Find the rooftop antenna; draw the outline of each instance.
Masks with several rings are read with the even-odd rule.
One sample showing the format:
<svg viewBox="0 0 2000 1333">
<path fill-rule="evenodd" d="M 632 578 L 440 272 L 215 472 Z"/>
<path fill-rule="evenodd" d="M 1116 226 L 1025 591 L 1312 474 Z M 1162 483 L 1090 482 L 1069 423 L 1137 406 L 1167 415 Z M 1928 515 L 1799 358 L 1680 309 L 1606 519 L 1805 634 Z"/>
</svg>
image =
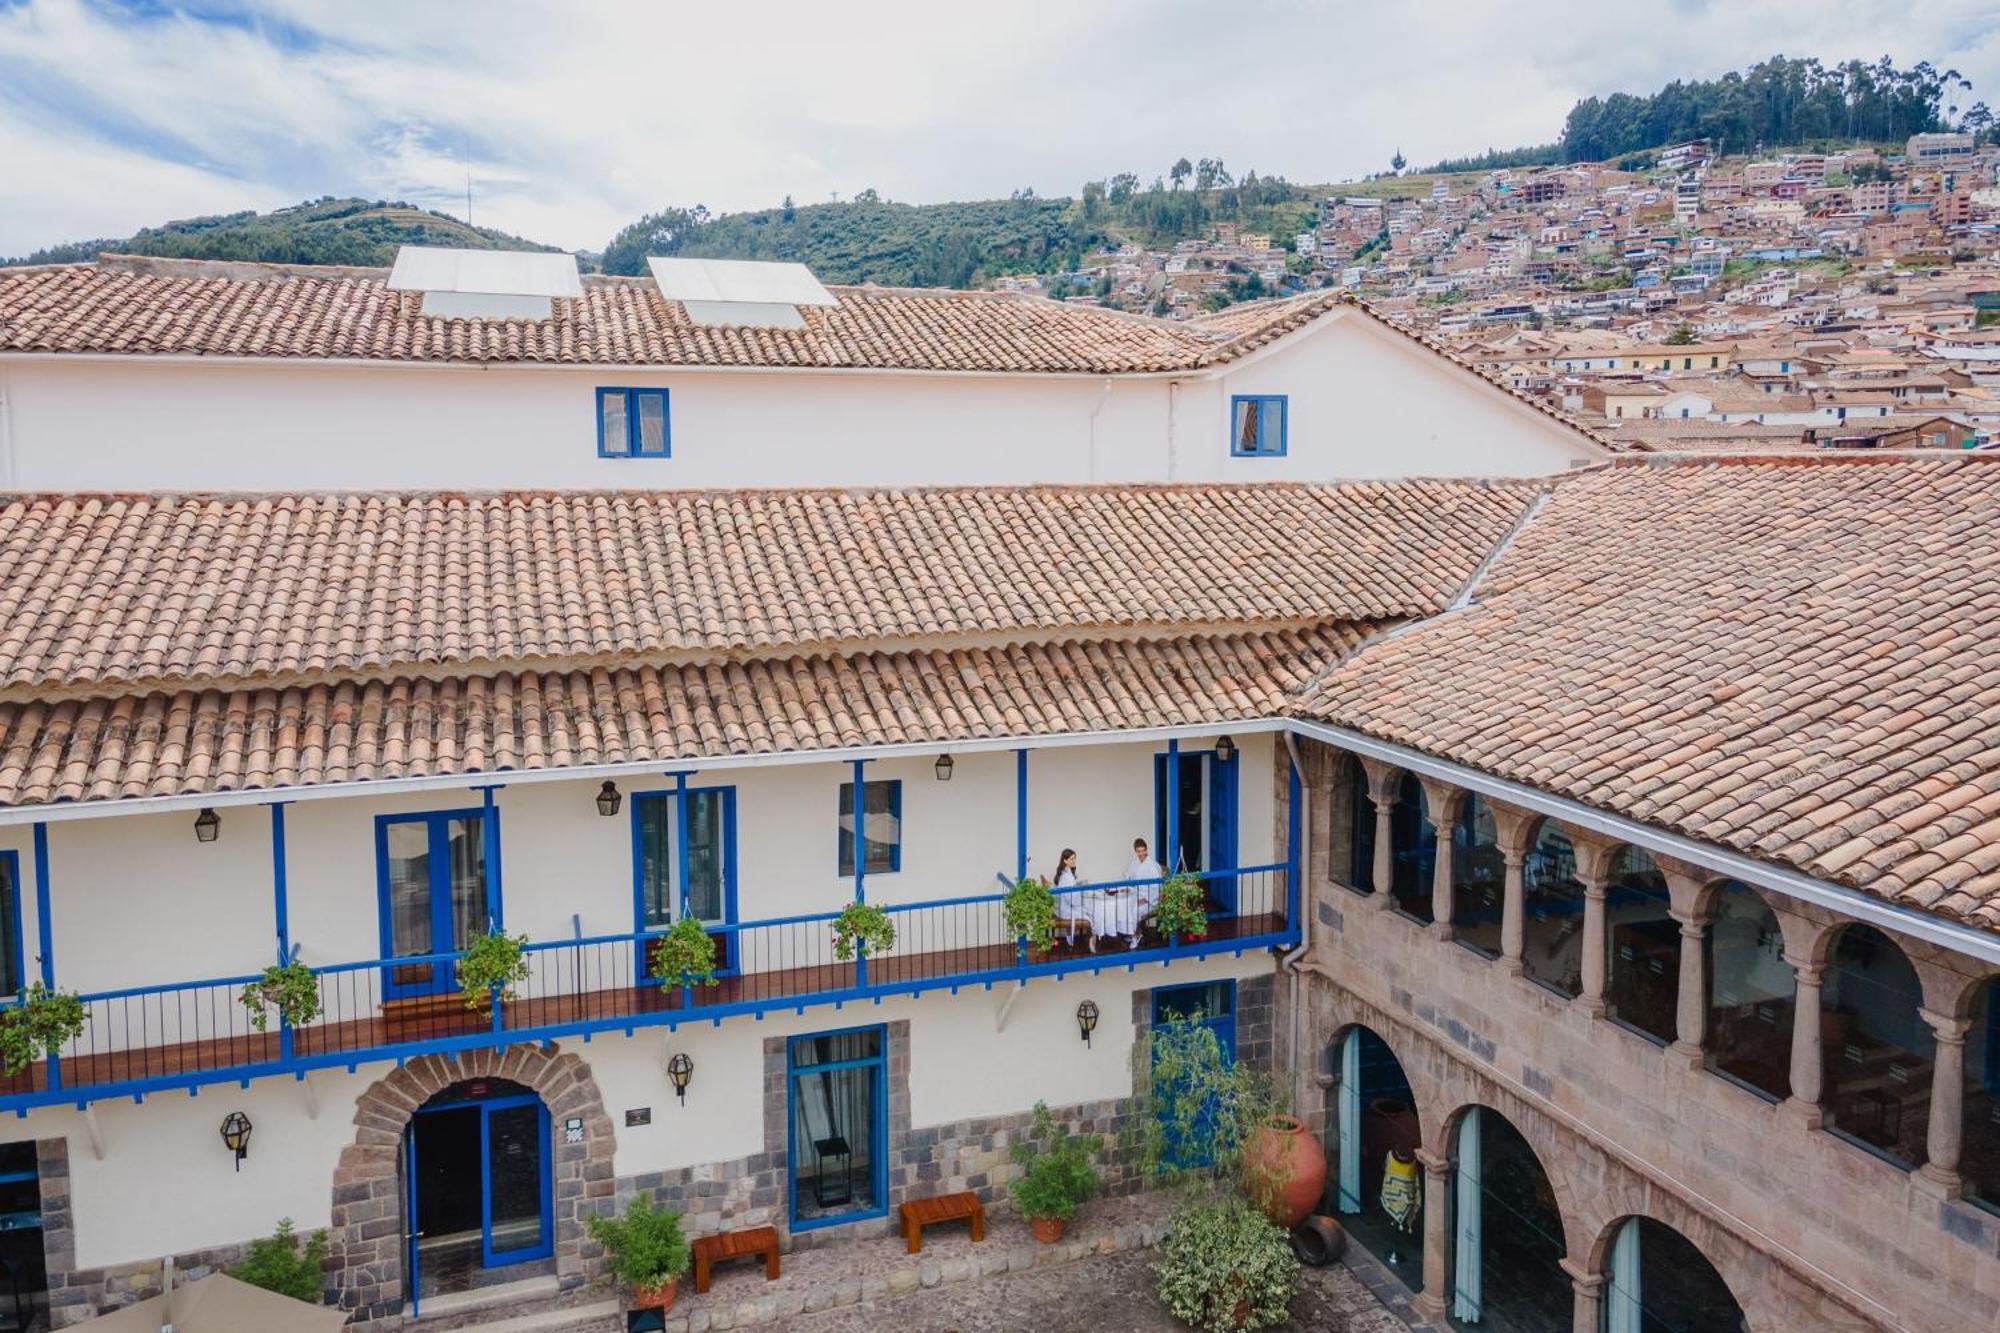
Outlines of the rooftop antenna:
<svg viewBox="0 0 2000 1333">
<path fill-rule="evenodd" d="M 466 198 L 467 224 L 469 228 L 473 226 L 472 211 L 472 175 L 470 163 L 469 138 L 462 140 L 464 151 L 464 158 L 466 166 Z"/>
</svg>

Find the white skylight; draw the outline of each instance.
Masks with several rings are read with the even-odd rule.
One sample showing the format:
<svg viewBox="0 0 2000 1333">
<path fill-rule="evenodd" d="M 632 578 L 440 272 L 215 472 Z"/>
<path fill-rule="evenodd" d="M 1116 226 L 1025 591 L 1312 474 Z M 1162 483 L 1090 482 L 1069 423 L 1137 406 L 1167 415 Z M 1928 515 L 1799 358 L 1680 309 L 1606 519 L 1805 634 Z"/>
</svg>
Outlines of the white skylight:
<svg viewBox="0 0 2000 1333">
<path fill-rule="evenodd" d="M 387 283 L 390 289 L 422 292 L 424 313 L 449 318 L 501 318 L 546 319 L 552 315 L 554 299 L 581 297 L 582 287 L 574 256 L 564 253 L 460 249 L 402 246 Z"/>
<path fill-rule="evenodd" d="M 800 306 L 832 306 L 838 303 L 806 266 L 800 263 L 649 257 L 648 262 L 654 281 L 663 298 L 683 303 L 691 319 L 700 324 L 790 328 L 804 327 Z"/>
</svg>

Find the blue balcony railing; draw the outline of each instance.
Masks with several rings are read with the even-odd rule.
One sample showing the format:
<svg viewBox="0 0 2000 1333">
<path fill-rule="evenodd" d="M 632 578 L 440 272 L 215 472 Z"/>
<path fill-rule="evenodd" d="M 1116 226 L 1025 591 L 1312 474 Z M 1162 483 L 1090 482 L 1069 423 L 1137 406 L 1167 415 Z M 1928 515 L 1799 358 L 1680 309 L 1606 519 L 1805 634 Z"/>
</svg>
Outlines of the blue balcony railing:
<svg viewBox="0 0 2000 1333">
<path fill-rule="evenodd" d="M 990 984 L 1089 969 L 1273 947 L 1297 938 L 1287 866 L 1275 864 L 1205 875 L 1211 920 L 1204 938 L 1172 940 L 1142 927 L 1133 947 L 1105 945 L 1097 952 L 1063 938 L 1044 951 L 1006 933 L 1000 893 L 882 905 L 897 927 L 894 947 L 843 962 L 836 955 L 830 912 L 715 926 L 722 966 L 713 985 L 665 986 L 645 973 L 642 959 L 655 931 L 533 942 L 526 949 L 529 974 L 504 1000 L 468 1006 L 456 989 L 415 998 L 390 996 L 388 983 L 396 971 L 436 966 L 436 976 L 453 976 L 458 955 L 451 952 L 315 966 L 321 1013 L 313 1022 L 293 1027 L 271 1014 L 262 1032 L 239 998 L 254 974 L 86 994 L 84 1030 L 58 1056 L 0 1084 L 0 1110 L 92 1100 L 448 1051 L 711 1019 L 788 1007 L 869 1000 L 936 989 Z M 1108 889 L 1156 890 L 1158 880 L 1061 890 L 1060 912 L 1083 917 L 1082 896 Z"/>
</svg>

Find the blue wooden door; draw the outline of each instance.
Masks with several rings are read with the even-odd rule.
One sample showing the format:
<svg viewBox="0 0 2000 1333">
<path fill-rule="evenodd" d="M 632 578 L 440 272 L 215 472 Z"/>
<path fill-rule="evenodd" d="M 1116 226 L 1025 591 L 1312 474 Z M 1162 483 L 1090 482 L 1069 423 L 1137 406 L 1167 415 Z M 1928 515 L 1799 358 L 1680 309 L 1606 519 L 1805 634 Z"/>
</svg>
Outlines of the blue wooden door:
<svg viewBox="0 0 2000 1333">
<path fill-rule="evenodd" d="M 1156 1034 L 1169 1024 L 1190 1025 L 1213 1033 L 1224 1064 L 1233 1064 L 1236 1057 L 1235 990 L 1234 982 L 1219 982 L 1160 988 L 1153 992 L 1152 1010 L 1153 1030 Z M 1162 1120 L 1167 1130 L 1166 1157 L 1170 1164 L 1185 1169 L 1207 1165 L 1211 1156 L 1205 1128 L 1209 1110 L 1205 1107 L 1193 1117 L 1195 1143 L 1184 1144 L 1176 1141 L 1178 1133 L 1163 1111 Z"/>
<path fill-rule="evenodd" d="M 472 937 L 489 929 L 485 812 L 474 809 L 377 817 L 377 857 L 383 958 L 419 957 L 463 951 Z M 426 961 L 387 968 L 384 994 L 396 998 L 449 991 L 455 984 L 455 967 L 448 961 Z"/>
</svg>

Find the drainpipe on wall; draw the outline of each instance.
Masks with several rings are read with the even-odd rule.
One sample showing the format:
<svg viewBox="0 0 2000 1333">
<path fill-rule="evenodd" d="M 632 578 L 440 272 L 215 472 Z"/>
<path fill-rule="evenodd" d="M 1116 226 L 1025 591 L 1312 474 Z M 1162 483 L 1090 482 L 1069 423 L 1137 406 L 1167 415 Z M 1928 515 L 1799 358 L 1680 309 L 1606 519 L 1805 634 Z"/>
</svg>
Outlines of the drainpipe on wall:
<svg viewBox="0 0 2000 1333">
<path fill-rule="evenodd" d="M 1167 459 L 1166 480 L 1173 481 L 1177 479 L 1178 473 L 1177 409 L 1180 380 L 1170 380 L 1168 384 L 1169 400 L 1169 419 L 1167 425 Z"/>
<path fill-rule="evenodd" d="M 1099 479 L 1097 423 L 1099 416 L 1107 402 L 1112 388 L 1113 380 L 1107 376 L 1102 381 L 1100 395 L 1088 418 L 1088 440 L 1087 479 L 1094 484 Z"/>
<path fill-rule="evenodd" d="M 1294 1107 L 1303 1106 L 1305 1081 L 1298 1062 L 1300 1030 L 1301 960 L 1311 951 L 1315 909 L 1306 883 L 1300 883 L 1296 897 L 1299 904 L 1301 940 L 1298 946 L 1280 957 L 1280 967 L 1290 974 L 1290 1016 L 1288 1040 L 1288 1064 L 1292 1073 Z M 1287 729 L 1282 734 L 1290 761 L 1300 776 L 1297 818 L 1299 833 L 1298 863 L 1297 872 L 1302 881 L 1309 881 L 1311 861 L 1310 844 L 1312 824 L 1310 817 L 1310 785 L 1304 782 L 1304 768 L 1294 735 Z"/>
</svg>

